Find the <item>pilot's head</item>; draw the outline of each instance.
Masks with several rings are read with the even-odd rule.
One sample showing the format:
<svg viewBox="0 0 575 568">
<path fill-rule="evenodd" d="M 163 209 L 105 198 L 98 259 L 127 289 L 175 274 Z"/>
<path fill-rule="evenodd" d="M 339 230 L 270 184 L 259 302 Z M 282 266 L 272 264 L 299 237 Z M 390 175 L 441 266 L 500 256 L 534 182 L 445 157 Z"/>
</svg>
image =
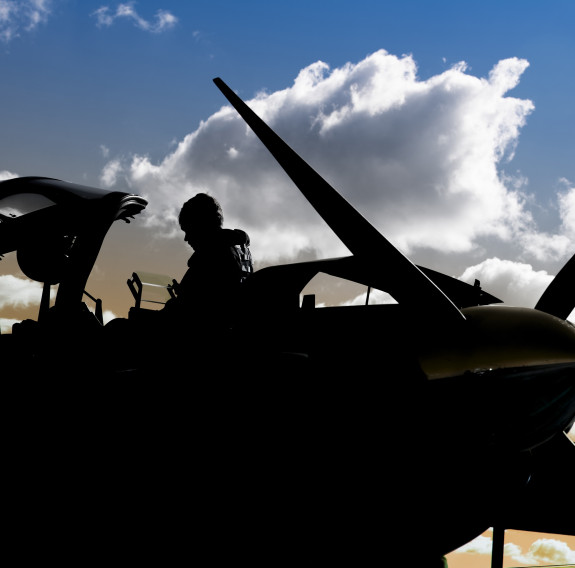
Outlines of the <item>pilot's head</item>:
<svg viewBox="0 0 575 568">
<path fill-rule="evenodd" d="M 216 231 L 222 228 L 223 222 L 223 213 L 220 205 L 215 198 L 205 193 L 199 193 L 183 204 L 179 217 L 179 223 L 182 230 L 185 234 L 185 240 L 194 248 L 204 239 L 208 239 Z"/>
</svg>

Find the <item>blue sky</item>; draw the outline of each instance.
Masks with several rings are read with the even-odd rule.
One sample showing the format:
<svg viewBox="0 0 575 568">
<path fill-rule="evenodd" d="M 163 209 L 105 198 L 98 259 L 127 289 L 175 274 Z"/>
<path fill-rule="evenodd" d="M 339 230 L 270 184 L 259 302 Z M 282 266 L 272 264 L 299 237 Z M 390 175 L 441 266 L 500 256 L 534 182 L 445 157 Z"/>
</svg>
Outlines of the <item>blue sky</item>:
<svg viewBox="0 0 575 568">
<path fill-rule="evenodd" d="M 575 179 L 572 94 L 575 80 L 574 35 L 575 8 L 572 1 L 430 2 L 253 1 L 133 2 L 133 10 L 150 28 L 144 28 L 134 17 L 118 16 L 108 25 L 98 25 L 97 10 L 105 6 L 112 17 L 121 3 L 63 0 L 42 3 L 46 10 L 33 30 L 23 10 L 3 25 L 0 15 L 0 30 L 14 29 L 11 41 L 0 41 L 2 136 L 0 142 L 0 167 L 25 175 L 30 172 L 97 182 L 101 161 L 100 144 L 117 153 L 145 153 L 157 159 L 166 154 L 172 141 L 183 137 L 225 102 L 210 80 L 218 75 L 248 99 L 261 89 L 272 91 L 288 87 L 301 69 L 320 59 L 334 68 L 359 60 L 381 48 L 395 55 L 412 53 L 423 80 L 460 61 L 467 61 L 471 75 L 485 76 L 497 61 L 509 57 L 525 58 L 531 63 L 512 95 L 532 99 L 536 108 L 521 136 L 515 164 L 542 193 L 553 187 L 558 176 Z M 174 15 L 174 24 L 157 30 L 159 10 Z"/>
<path fill-rule="evenodd" d="M 93 185 L 128 189 L 149 197 L 148 217 L 139 224 L 148 228 L 149 250 L 141 261 L 149 271 L 167 271 L 179 278 L 188 250 L 174 239 L 158 244 L 157 235 L 181 237 L 173 221 L 180 205 L 193 191 L 210 190 L 222 201 L 229 223 L 243 226 L 251 234 L 256 259 L 263 263 L 284 259 L 334 256 L 344 251 L 260 149 L 251 150 L 239 118 L 231 125 L 217 113 L 227 102 L 211 81 L 220 76 L 247 101 L 263 94 L 262 108 L 279 132 L 385 234 L 417 262 L 482 284 L 504 300 L 531 306 L 575 248 L 575 151 L 572 95 L 575 78 L 574 4 L 570 1 L 449 2 L 379 1 L 284 1 L 113 2 L 60 0 L 0 1 L 0 53 L 2 128 L 0 139 L 0 177 L 41 175 Z M 332 109 L 348 110 L 356 89 L 360 96 L 349 117 L 335 125 L 317 120 Z M 247 167 L 228 164 L 224 146 L 234 138 Z M 403 107 L 399 120 L 393 125 L 387 108 L 374 108 L 374 97 Z M 125 280 L 101 259 L 102 283 Z M 390 155 L 404 175 L 376 165 Z M 108 292 L 110 310 L 121 316 L 124 305 Z M 435 158 L 430 150 L 440 138 L 446 147 Z M 495 69 L 497 85 L 487 85 Z M 128 253 L 135 258 L 146 247 Z M 273 118 L 279 104 L 284 110 Z M 245 172 L 262 172 L 257 178 Z"/>
<path fill-rule="evenodd" d="M 228 224 L 248 229 L 258 263 L 346 254 L 253 139 L 233 112 L 220 109 L 228 104 L 211 80 L 218 76 L 256 107 L 275 129 L 384 233 L 418 262 L 472 282 L 478 276 L 485 289 L 512 303 L 531 305 L 575 249 L 575 32 L 575 3 L 571 0 L 426 1 L 252 0 L 142 1 L 126 3 L 84 0 L 0 0 L 0 179 L 37 174 L 89 185 L 125 189 L 145 195 L 150 200 L 149 212 L 128 231 L 123 227 L 113 229 L 95 269 L 90 290 L 103 298 L 111 317 L 125 315 L 131 300 L 124 283 L 135 268 L 181 276 L 189 253 L 174 222 L 179 205 L 196 190 L 210 190 L 222 201 Z M 26 280 L 8 257 L 0 265 L 0 303 L 6 323 L 20 317 L 18 307 L 38 305 L 40 289 Z"/>
</svg>

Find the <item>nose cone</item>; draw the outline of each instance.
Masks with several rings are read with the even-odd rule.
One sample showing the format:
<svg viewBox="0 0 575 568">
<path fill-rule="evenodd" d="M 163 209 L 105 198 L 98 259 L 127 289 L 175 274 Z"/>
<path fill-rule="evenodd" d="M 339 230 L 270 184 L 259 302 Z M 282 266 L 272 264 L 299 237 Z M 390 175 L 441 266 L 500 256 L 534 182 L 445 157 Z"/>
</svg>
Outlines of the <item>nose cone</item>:
<svg viewBox="0 0 575 568">
<path fill-rule="evenodd" d="M 467 318 L 467 330 L 447 343 L 439 345 L 431 339 L 425 352 L 421 351 L 420 364 L 430 380 L 429 385 L 436 396 L 436 408 L 446 416 L 446 436 L 455 423 L 467 436 L 483 446 L 508 447 L 522 450 L 531 449 L 571 426 L 575 417 L 575 327 L 568 322 L 537 310 L 511 307 L 481 306 L 462 310 Z"/>
<path fill-rule="evenodd" d="M 438 345 L 433 336 L 423 343 L 420 353 L 420 364 L 430 380 L 461 375 L 467 372 L 477 372 L 498 369 L 526 367 L 565 363 L 575 363 L 575 327 L 570 322 L 560 319 L 538 310 L 505 306 L 480 306 L 461 310 L 466 318 L 465 331 Z"/>
</svg>

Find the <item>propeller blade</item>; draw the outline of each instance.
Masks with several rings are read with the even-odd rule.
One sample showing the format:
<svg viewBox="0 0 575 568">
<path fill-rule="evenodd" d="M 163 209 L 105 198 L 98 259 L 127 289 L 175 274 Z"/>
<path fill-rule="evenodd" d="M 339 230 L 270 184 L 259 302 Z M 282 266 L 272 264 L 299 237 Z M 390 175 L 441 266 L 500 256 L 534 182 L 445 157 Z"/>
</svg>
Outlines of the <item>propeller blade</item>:
<svg viewBox="0 0 575 568">
<path fill-rule="evenodd" d="M 562 319 L 566 320 L 575 307 L 575 255 L 574 255 L 562 268 L 549 285 L 536 304 L 535 308 Z"/>
<path fill-rule="evenodd" d="M 418 268 L 382 235 L 348 202 L 292 149 L 239 98 L 219 77 L 214 82 L 231 104 L 259 138 L 310 203 L 352 253 L 370 265 L 375 276 L 375 286 L 390 293 L 396 300 L 420 319 L 431 317 L 451 327 L 461 324 L 465 319 L 462 313 L 444 293 Z"/>
</svg>

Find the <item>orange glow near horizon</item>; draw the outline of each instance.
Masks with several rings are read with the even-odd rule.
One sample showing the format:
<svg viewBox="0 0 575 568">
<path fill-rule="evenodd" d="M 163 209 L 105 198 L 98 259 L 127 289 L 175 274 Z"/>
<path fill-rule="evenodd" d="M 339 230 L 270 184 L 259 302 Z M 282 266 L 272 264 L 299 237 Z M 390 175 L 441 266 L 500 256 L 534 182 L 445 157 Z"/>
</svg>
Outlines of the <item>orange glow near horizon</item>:
<svg viewBox="0 0 575 568">
<path fill-rule="evenodd" d="M 557 567 L 575 567 L 575 536 L 507 530 L 505 536 L 505 548 L 503 564 L 504 568 L 538 567 L 550 566 Z M 493 533 L 491 529 L 484 533 L 474 541 L 447 556 L 448 568 L 491 568 L 491 550 Z"/>
</svg>

